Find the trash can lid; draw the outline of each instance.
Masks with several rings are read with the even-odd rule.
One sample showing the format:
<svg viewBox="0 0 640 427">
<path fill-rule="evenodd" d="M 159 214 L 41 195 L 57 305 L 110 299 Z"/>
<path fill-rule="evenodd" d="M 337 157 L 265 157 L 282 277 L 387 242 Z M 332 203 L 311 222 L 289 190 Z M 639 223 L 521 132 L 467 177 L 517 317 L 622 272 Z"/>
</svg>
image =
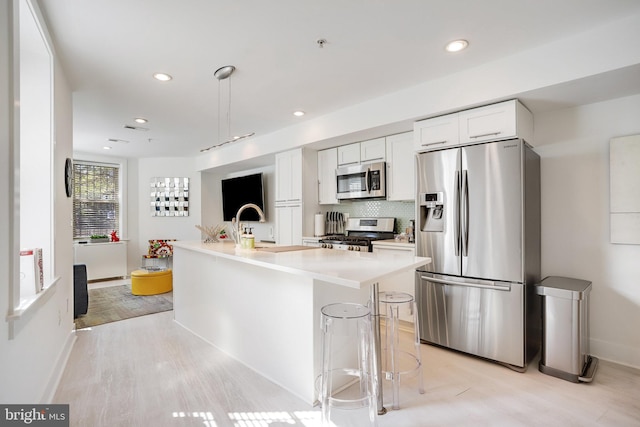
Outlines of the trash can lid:
<svg viewBox="0 0 640 427">
<path fill-rule="evenodd" d="M 591 282 L 589 281 L 571 278 L 555 276 L 548 276 L 536 285 L 536 291 L 538 295 L 549 296 L 577 300 L 582 300 L 587 296 L 591 289 Z"/>
</svg>

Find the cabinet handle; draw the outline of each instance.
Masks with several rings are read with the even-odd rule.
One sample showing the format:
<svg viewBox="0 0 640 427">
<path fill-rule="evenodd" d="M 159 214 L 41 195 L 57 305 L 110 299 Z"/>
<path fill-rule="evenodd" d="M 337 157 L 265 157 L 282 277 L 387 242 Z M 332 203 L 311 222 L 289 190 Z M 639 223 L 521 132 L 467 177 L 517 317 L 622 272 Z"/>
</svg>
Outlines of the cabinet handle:
<svg viewBox="0 0 640 427">
<path fill-rule="evenodd" d="M 437 145 L 444 144 L 448 141 L 446 140 L 442 140 L 444 141 L 440 141 L 429 143 L 423 143 L 422 146 L 425 147 L 433 145 Z"/>
<path fill-rule="evenodd" d="M 502 133 L 501 131 L 496 131 L 498 132 L 492 132 L 483 134 L 473 135 L 468 136 L 471 138 L 478 138 L 495 135 L 498 135 Z"/>
</svg>

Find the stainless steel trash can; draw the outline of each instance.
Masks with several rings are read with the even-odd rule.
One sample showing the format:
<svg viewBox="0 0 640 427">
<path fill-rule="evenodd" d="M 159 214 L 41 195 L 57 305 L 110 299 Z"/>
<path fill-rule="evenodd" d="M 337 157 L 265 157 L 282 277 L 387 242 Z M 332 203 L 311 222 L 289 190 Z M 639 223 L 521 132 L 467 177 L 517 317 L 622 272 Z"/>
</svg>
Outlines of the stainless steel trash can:
<svg viewBox="0 0 640 427">
<path fill-rule="evenodd" d="M 549 276 L 542 280 L 536 287 L 537 294 L 542 296 L 543 329 L 542 334 L 542 351 L 539 369 L 543 373 L 574 382 L 591 382 L 595 373 L 598 361 L 596 357 L 589 355 L 589 296 L 591 289 L 591 282 L 567 277 Z"/>
</svg>

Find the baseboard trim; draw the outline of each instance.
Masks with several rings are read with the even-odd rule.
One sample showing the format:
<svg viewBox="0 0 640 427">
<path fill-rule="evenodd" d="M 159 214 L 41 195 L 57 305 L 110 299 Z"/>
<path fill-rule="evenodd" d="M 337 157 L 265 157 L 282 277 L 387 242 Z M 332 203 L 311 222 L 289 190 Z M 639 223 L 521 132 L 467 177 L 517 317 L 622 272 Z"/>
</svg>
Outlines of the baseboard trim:
<svg viewBox="0 0 640 427">
<path fill-rule="evenodd" d="M 40 400 L 43 404 L 52 403 L 63 374 L 66 367 L 74 345 L 77 339 L 75 329 L 71 329 L 68 335 L 62 350 L 59 355 L 54 365 L 50 376 Z"/>
<path fill-rule="evenodd" d="M 597 356 L 599 359 L 615 363 L 624 366 L 637 369 L 640 369 L 640 349 L 634 347 L 628 346 L 613 342 L 591 338 L 589 341 L 590 349 L 590 354 Z"/>
</svg>

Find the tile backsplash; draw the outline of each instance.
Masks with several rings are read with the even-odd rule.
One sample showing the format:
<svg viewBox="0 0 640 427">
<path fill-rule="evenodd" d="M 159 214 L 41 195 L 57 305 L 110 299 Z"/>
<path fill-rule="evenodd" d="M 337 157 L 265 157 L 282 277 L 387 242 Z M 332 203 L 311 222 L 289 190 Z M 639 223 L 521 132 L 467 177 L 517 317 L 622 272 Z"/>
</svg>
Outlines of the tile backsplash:
<svg viewBox="0 0 640 427">
<path fill-rule="evenodd" d="M 331 207 L 325 206 L 321 213 L 332 211 L 346 213 L 351 217 L 396 217 L 395 233 L 402 233 L 409 225 L 409 221 L 415 218 L 415 201 L 396 201 L 372 200 L 370 201 L 358 201 L 346 202 L 336 205 L 332 205 Z"/>
</svg>

